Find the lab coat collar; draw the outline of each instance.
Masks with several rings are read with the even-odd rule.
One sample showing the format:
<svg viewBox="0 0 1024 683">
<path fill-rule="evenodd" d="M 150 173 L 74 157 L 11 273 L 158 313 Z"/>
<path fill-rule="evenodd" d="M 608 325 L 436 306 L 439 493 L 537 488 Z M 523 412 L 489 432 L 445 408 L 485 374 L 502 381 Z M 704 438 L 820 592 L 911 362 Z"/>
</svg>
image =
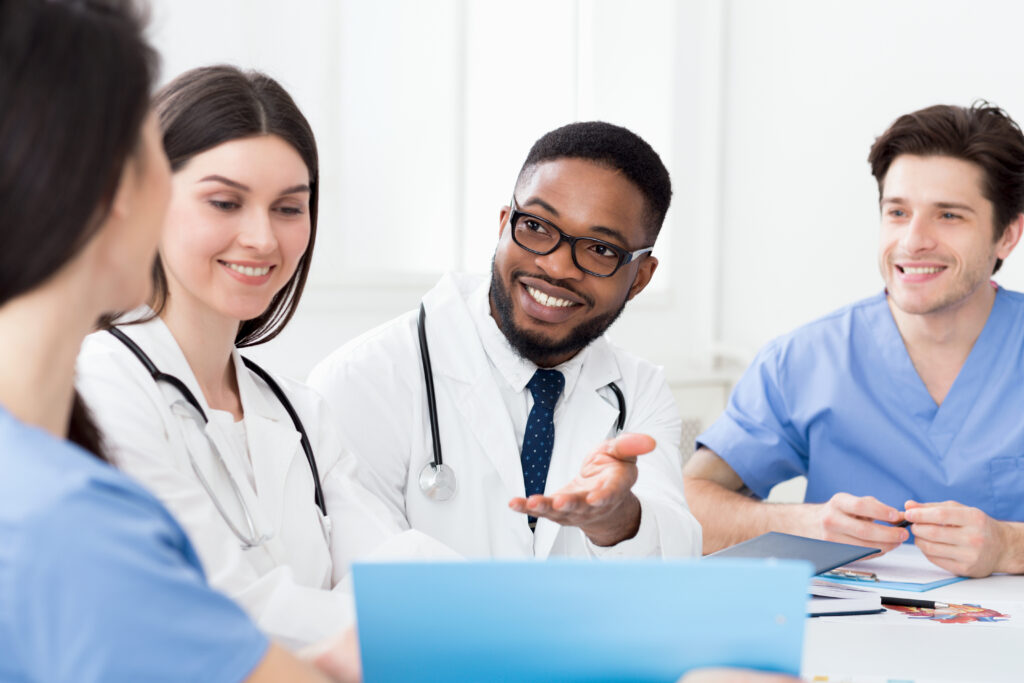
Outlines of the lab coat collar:
<svg viewBox="0 0 1024 683">
<path fill-rule="evenodd" d="M 282 422 L 291 427 L 292 423 L 286 411 L 266 384 L 246 367 L 241 354 L 237 348 L 232 351 L 232 361 L 235 368 L 243 410 L 246 420 L 253 416 L 259 416 L 273 422 Z"/>
<path fill-rule="evenodd" d="M 232 352 L 245 420 L 245 427 L 251 455 L 258 452 L 259 456 L 250 456 L 256 490 L 275 532 L 281 528 L 284 511 L 285 486 L 288 472 L 295 458 L 302 456 L 300 437 L 285 409 L 263 382 L 245 367 L 241 356 L 237 349 Z"/>
<path fill-rule="evenodd" d="M 487 357 L 514 392 L 523 392 L 539 367 L 515 351 L 491 315 L 489 299 L 489 282 L 484 282 L 469 295 L 466 302 Z M 564 381 L 562 397 L 569 397 L 574 390 L 586 357 L 590 351 L 589 346 L 572 358 L 554 368 L 563 374 Z"/>
<path fill-rule="evenodd" d="M 482 371 L 486 370 L 486 356 L 478 343 L 460 343 L 461 340 L 472 340 L 478 335 L 465 300 L 479 284 L 479 276 L 456 273 L 446 273 L 435 287 L 424 296 L 423 303 L 426 313 L 426 327 L 431 363 L 434 372 L 462 382 L 475 382 Z"/>
<path fill-rule="evenodd" d="M 494 407 L 505 405 L 492 378 L 488 358 L 472 315 L 470 299 L 483 288 L 485 294 L 489 281 L 479 276 L 449 273 L 423 298 L 427 316 L 427 332 L 429 340 L 449 340 L 449 343 L 432 342 L 430 349 L 433 372 L 454 379 L 455 404 L 461 412 L 460 423 L 472 431 L 481 444 L 508 444 L 505 448 L 487 448 L 483 449 L 501 478 L 509 498 L 525 495 L 518 444 L 510 419 L 495 419 Z M 565 404 L 565 415 L 559 419 L 559 429 L 566 430 L 558 440 L 581 446 L 568 457 L 553 458 L 548 476 L 548 491 L 553 491 L 569 482 L 578 472 L 584 458 L 610 433 L 618 414 L 618 407 L 612 394 L 611 403 L 602 388 L 611 382 L 622 380 L 614 350 L 602 336 L 581 353 L 574 398 Z M 549 520 L 541 519 L 533 536 L 535 558 L 544 558 L 548 555 L 562 527 Z M 531 534 L 529 528 L 516 520 L 516 529 L 527 539 Z"/>
<path fill-rule="evenodd" d="M 119 329 L 139 345 L 160 371 L 177 377 L 193 394 L 204 412 L 209 413 L 210 407 L 186 358 L 169 328 L 160 317 L 155 317 L 147 322 L 119 326 Z M 137 319 L 153 312 L 147 307 L 143 307 L 131 313 L 129 319 Z"/>
<path fill-rule="evenodd" d="M 232 353 L 245 421 L 246 438 L 251 452 L 259 451 L 260 457 L 250 457 L 256 491 L 251 488 L 246 473 L 229 457 L 225 458 L 228 469 L 242 491 L 248 505 L 261 530 L 266 530 L 268 523 L 275 534 L 280 529 L 283 512 L 286 475 L 294 457 L 301 453 L 299 436 L 285 410 L 267 388 L 262 390 L 263 382 L 246 369 L 239 351 L 235 348 Z M 176 376 L 189 388 L 207 415 L 211 409 L 185 356 L 167 325 L 158 317 L 144 323 L 126 325 L 120 328 L 144 350 L 159 370 Z M 226 443 L 212 423 L 207 428 L 207 432 L 223 455 L 230 453 Z"/>
<path fill-rule="evenodd" d="M 169 328 L 161 318 L 156 317 L 146 322 L 120 326 L 119 329 L 136 342 L 161 371 L 178 377 L 192 392 L 204 411 L 209 411 L 210 407 L 186 358 Z M 232 349 L 232 359 L 236 372 L 243 409 L 246 418 L 255 414 L 277 422 L 283 415 L 290 426 L 290 421 L 283 408 L 278 408 L 278 403 L 268 389 L 261 391 L 262 381 L 255 378 L 245 366 L 238 350 Z M 142 307 L 131 314 L 131 320 L 152 312 L 148 307 Z"/>
</svg>

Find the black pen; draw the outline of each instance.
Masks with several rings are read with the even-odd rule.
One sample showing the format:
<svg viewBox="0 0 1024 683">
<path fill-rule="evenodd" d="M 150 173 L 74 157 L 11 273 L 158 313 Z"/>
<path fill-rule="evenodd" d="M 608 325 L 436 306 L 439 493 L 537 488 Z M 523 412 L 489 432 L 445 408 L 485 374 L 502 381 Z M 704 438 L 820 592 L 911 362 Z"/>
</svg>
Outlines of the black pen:
<svg viewBox="0 0 1024 683">
<path fill-rule="evenodd" d="M 881 604 L 886 605 L 912 607 L 934 609 L 949 608 L 950 604 L 936 601 L 908 598 L 904 598 L 885 596 L 881 596 Z"/>
</svg>

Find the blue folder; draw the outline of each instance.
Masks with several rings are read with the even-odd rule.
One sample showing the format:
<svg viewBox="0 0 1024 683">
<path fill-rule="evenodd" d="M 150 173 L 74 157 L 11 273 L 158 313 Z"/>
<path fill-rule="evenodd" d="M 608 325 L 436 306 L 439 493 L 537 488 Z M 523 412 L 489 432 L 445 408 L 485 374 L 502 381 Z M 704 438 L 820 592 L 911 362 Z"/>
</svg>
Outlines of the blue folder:
<svg viewBox="0 0 1024 683">
<path fill-rule="evenodd" d="M 879 549 L 816 539 L 778 532 L 769 532 L 710 554 L 705 558 L 717 561 L 722 558 L 768 558 L 805 560 L 813 564 L 815 574 L 820 574 L 878 552 Z"/>
<path fill-rule="evenodd" d="M 422 681 L 471 682 L 477 681 L 587 683 L 619 681 L 673 683 L 689 669 L 706 666 L 738 666 L 794 674 L 799 672 L 811 565 L 798 561 L 722 560 L 717 562 L 641 560 L 599 562 L 580 560 L 355 564 L 353 575 L 364 680 L 368 683 Z"/>
<path fill-rule="evenodd" d="M 822 577 L 829 581 L 854 585 L 874 590 L 896 590 L 912 592 L 924 592 L 956 582 L 965 580 L 969 577 L 956 576 L 925 583 L 916 583 L 878 580 L 872 581 L 833 576 L 826 574 Z"/>
</svg>

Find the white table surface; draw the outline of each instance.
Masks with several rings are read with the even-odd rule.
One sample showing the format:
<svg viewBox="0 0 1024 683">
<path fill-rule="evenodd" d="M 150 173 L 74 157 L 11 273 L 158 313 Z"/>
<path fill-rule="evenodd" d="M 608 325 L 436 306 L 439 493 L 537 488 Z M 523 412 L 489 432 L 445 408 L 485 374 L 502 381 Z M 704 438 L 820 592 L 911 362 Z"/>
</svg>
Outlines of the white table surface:
<svg viewBox="0 0 1024 683">
<path fill-rule="evenodd" d="M 896 681 L 920 683 L 961 681 L 973 683 L 1021 683 L 1024 679 L 1024 576 L 999 575 L 981 579 L 969 579 L 924 592 L 916 593 L 885 590 L 883 594 L 954 603 L 976 604 L 1010 614 L 1012 619 L 1001 623 L 947 623 L 918 619 L 892 612 L 882 615 L 810 618 L 806 625 L 802 674 L 806 680 L 848 681 L 859 683 Z"/>
</svg>

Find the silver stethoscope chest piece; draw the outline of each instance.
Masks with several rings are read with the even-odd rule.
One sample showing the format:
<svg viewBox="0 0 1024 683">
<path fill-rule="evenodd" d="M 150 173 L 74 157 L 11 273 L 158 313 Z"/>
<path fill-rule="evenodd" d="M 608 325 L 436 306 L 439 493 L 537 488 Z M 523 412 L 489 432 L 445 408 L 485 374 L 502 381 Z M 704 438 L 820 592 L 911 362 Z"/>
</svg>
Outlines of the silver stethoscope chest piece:
<svg viewBox="0 0 1024 683">
<path fill-rule="evenodd" d="M 456 493 L 456 479 L 455 474 L 451 467 L 443 463 L 437 465 L 432 461 L 426 464 L 422 469 L 419 476 L 419 487 L 428 499 L 439 501 L 449 501 Z"/>
</svg>

